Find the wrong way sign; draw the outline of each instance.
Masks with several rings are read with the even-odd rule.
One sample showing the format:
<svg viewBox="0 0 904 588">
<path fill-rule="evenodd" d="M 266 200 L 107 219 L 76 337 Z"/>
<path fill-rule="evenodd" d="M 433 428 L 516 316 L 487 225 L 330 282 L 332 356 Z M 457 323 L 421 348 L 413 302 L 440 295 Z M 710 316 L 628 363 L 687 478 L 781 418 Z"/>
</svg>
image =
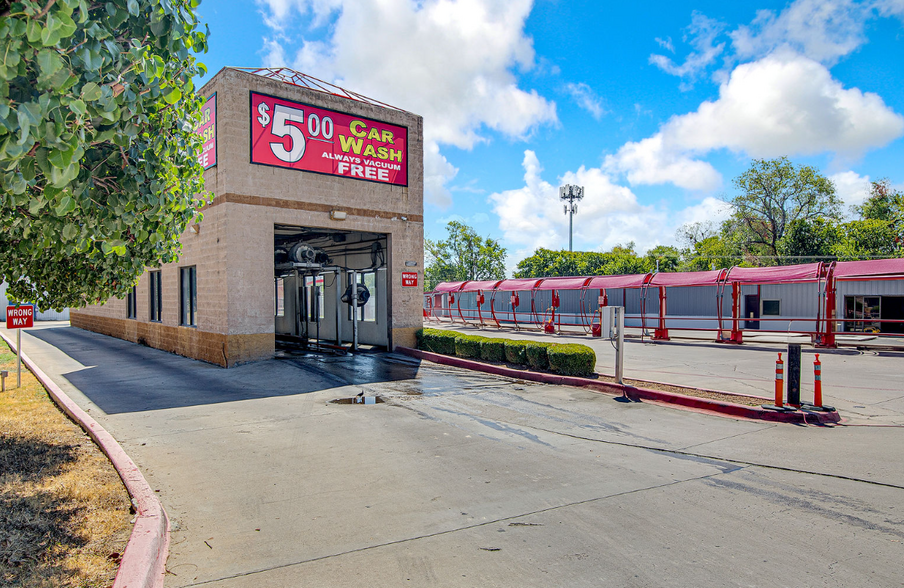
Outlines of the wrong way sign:
<svg viewBox="0 0 904 588">
<path fill-rule="evenodd" d="M 6 307 L 6 317 L 7 329 L 11 329 L 32 328 L 34 319 L 34 305 L 23 305 L 15 306 L 11 305 Z"/>
</svg>

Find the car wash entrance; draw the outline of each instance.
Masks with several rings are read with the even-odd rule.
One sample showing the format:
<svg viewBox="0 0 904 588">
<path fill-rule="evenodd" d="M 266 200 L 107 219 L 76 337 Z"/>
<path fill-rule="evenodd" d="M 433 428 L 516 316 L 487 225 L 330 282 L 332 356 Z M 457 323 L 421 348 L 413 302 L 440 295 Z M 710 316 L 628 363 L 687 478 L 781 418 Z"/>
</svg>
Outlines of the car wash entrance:
<svg viewBox="0 0 904 588">
<path fill-rule="evenodd" d="M 274 230 L 274 330 L 278 340 L 301 345 L 312 350 L 358 349 L 362 346 L 385 348 L 389 345 L 387 269 L 388 236 L 384 234 L 282 225 L 275 225 Z"/>
</svg>

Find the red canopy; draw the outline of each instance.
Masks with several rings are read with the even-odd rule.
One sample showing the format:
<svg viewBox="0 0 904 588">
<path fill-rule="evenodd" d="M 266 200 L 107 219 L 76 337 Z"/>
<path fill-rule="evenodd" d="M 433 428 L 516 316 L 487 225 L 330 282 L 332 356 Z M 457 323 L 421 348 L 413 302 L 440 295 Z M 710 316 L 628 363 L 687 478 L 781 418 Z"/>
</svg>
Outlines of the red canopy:
<svg viewBox="0 0 904 588">
<path fill-rule="evenodd" d="M 528 291 L 533 289 L 534 287 L 541 279 L 537 278 L 524 278 L 520 279 L 505 279 L 496 286 L 496 291 Z"/>
<path fill-rule="evenodd" d="M 584 287 L 591 278 L 585 277 L 553 277 L 544 279 L 536 286 L 536 289 L 545 291 L 552 290 L 578 290 Z"/>
<path fill-rule="evenodd" d="M 686 272 L 661 272 L 653 275 L 649 283 L 656 286 L 697 286 L 714 285 L 718 283 L 723 270 L 714 270 L 710 271 Z"/>
<path fill-rule="evenodd" d="M 607 289 L 630 288 L 638 288 L 642 286 L 646 277 L 649 274 L 635 274 L 631 275 L 618 275 L 596 276 L 591 278 L 587 286 L 589 288 Z"/>
<path fill-rule="evenodd" d="M 454 292 L 458 291 L 465 282 L 444 282 L 437 285 L 433 291 L 436 293 L 441 293 Z"/>
<path fill-rule="evenodd" d="M 858 277 L 881 276 L 897 276 L 904 275 L 904 259 L 881 259 L 879 260 L 837 262 L 834 274 L 836 278 L 843 279 L 852 279 Z"/>
<path fill-rule="evenodd" d="M 727 281 L 748 284 L 769 284 L 803 282 L 816 280 L 819 274 L 820 263 L 797 265 L 753 268 L 733 267 L 729 273 Z"/>
<path fill-rule="evenodd" d="M 474 292 L 480 290 L 493 290 L 500 280 L 485 280 L 483 281 L 469 281 L 464 283 L 459 292 Z"/>
</svg>

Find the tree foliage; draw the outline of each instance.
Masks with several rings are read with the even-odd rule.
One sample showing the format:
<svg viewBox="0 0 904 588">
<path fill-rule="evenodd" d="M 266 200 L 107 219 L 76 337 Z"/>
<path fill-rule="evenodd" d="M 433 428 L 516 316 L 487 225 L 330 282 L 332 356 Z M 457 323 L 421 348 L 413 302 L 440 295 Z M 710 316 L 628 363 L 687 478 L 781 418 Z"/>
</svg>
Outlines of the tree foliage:
<svg viewBox="0 0 904 588">
<path fill-rule="evenodd" d="M 795 166 L 786 157 L 769 160 L 754 160 L 749 169 L 735 179 L 734 183 L 740 193 L 730 200 L 735 212 L 733 218 L 736 230 L 732 233 L 741 239 L 745 250 L 760 248 L 768 255 L 778 257 L 780 243 L 790 225 L 797 220 L 810 221 L 821 217 L 830 218 L 837 217 L 840 210 L 840 203 L 833 183 L 810 166 Z"/>
<path fill-rule="evenodd" d="M 506 250 L 494 239 L 480 237 L 474 229 L 458 221 L 452 221 L 447 224 L 448 238 L 442 242 L 425 239 L 426 268 L 425 273 L 425 288 L 429 291 L 441 282 L 449 282 L 471 280 L 500 280 L 505 278 L 505 266 Z"/>
<path fill-rule="evenodd" d="M 202 99 L 195 94 L 192 78 L 206 70 L 191 54 L 206 51 L 206 35 L 199 31 L 194 11 L 199 0 L 22 0 L 9 4 L 0 17 L 0 252 L 0 278 L 8 283 L 8 296 L 13 300 L 34 302 L 45 308 L 79 307 L 125 294 L 147 267 L 177 260 L 180 236 L 203 202 L 203 170 L 197 160 L 202 140 L 192 131 L 199 124 Z"/>
<path fill-rule="evenodd" d="M 608 252 L 575 252 L 538 248 L 533 255 L 522 260 L 518 264 L 514 277 L 519 278 L 566 276 L 614 275 L 622 274 L 645 273 L 651 269 L 650 259 L 639 257 L 634 249 L 634 244 L 630 243 L 626 246 L 617 246 Z"/>
</svg>

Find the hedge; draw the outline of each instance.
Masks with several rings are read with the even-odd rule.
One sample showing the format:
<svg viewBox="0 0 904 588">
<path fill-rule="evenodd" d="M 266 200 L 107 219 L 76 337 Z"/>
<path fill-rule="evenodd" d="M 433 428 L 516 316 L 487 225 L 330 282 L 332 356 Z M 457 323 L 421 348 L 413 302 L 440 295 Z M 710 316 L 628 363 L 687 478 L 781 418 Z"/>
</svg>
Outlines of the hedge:
<svg viewBox="0 0 904 588">
<path fill-rule="evenodd" d="M 526 347 L 526 352 L 527 362 L 530 367 L 537 370 L 544 371 L 548 370 L 549 364 L 547 354 L 547 348 L 554 344 L 550 343 L 528 341 Z"/>
<path fill-rule="evenodd" d="M 505 360 L 510 363 L 518 365 L 528 365 L 526 353 L 527 341 L 519 340 L 510 340 L 506 339 L 504 342 L 504 348 Z"/>
<path fill-rule="evenodd" d="M 587 346 L 578 344 L 553 344 L 547 350 L 547 357 L 551 372 L 572 376 L 588 376 L 594 373 L 596 361 L 595 352 Z"/>
<path fill-rule="evenodd" d="M 485 338 L 480 344 L 480 359 L 493 362 L 501 362 L 505 360 L 505 340 L 501 339 Z"/>
<path fill-rule="evenodd" d="M 455 355 L 455 341 L 461 334 L 453 331 L 449 331 L 438 329 L 419 329 L 416 333 L 418 348 L 427 351 L 448 355 Z"/>
<path fill-rule="evenodd" d="M 594 351 L 585 345 L 577 344 L 561 344 L 522 340 L 512 340 L 463 334 L 458 332 L 427 328 L 417 330 L 416 335 L 418 348 L 426 351 L 465 358 L 496 362 L 504 361 L 542 371 L 551 371 L 559 374 L 573 376 L 588 376 L 594 373 L 596 358 Z"/>
<path fill-rule="evenodd" d="M 472 335 L 459 334 L 455 341 L 455 350 L 454 354 L 459 357 L 466 358 L 480 359 L 480 350 L 481 342 L 486 339 L 485 337 Z"/>
</svg>

